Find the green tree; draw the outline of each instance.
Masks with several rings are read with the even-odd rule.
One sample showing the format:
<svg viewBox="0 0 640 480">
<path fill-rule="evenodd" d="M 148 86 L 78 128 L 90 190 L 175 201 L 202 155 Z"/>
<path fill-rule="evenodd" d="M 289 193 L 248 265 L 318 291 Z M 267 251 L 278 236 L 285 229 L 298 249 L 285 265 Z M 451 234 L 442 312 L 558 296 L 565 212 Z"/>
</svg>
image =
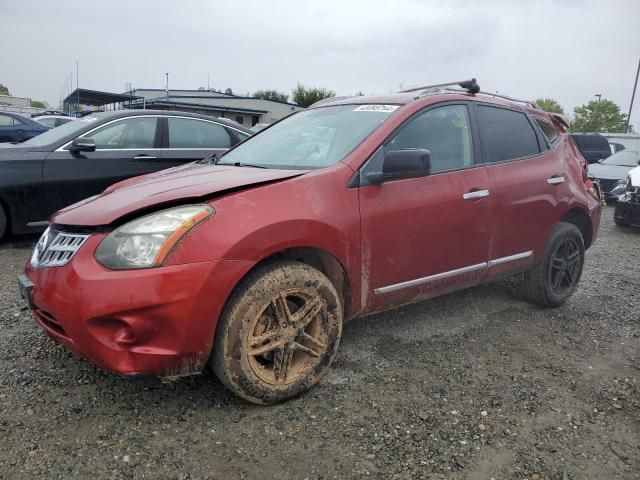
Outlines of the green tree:
<svg viewBox="0 0 640 480">
<path fill-rule="evenodd" d="M 43 101 L 35 100 L 31 100 L 31 107 L 44 109 L 48 106 L 47 102 Z"/>
<path fill-rule="evenodd" d="M 610 100 L 603 99 L 599 101 L 594 100 L 587 103 L 574 109 L 574 119 L 571 125 L 571 131 L 578 132 L 599 132 L 622 133 L 626 133 L 626 119 L 627 115 L 621 112 L 619 106 Z"/>
<path fill-rule="evenodd" d="M 255 98 L 259 98 L 267 100 L 271 100 L 281 102 L 287 102 L 289 97 L 288 95 L 282 92 L 275 90 L 259 90 L 255 92 L 251 95 Z"/>
<path fill-rule="evenodd" d="M 2 84 L 0 84 L 0 94 L 3 95 L 10 95 L 10 93 L 7 87 Z"/>
<path fill-rule="evenodd" d="M 538 106 L 538 107 L 547 112 L 554 113 L 565 114 L 563 107 L 554 99 L 550 98 L 540 98 L 534 101 Z"/>
<path fill-rule="evenodd" d="M 225 91 L 224 93 L 228 95 L 233 95 L 233 92 L 231 88 L 229 86 Z"/>
<path fill-rule="evenodd" d="M 323 88 L 311 87 L 309 89 L 298 83 L 297 87 L 292 91 L 292 98 L 295 103 L 305 108 L 321 100 L 332 97 L 336 95 L 334 91 Z"/>
</svg>

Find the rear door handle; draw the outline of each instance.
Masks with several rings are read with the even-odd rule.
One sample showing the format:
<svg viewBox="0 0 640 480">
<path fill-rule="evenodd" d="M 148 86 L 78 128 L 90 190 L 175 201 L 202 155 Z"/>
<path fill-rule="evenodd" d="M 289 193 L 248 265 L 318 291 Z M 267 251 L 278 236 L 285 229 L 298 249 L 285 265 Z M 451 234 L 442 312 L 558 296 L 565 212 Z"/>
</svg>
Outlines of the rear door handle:
<svg viewBox="0 0 640 480">
<path fill-rule="evenodd" d="M 466 200 L 476 199 L 486 197 L 490 194 L 489 190 L 474 190 L 463 194 L 463 199 Z"/>
<path fill-rule="evenodd" d="M 152 156 L 144 154 L 140 154 L 133 157 L 134 160 L 145 161 L 155 160 L 157 158 L 154 156 Z"/>
<path fill-rule="evenodd" d="M 554 176 L 547 179 L 547 183 L 550 185 L 558 185 L 565 182 L 565 177 L 563 176 Z"/>
</svg>

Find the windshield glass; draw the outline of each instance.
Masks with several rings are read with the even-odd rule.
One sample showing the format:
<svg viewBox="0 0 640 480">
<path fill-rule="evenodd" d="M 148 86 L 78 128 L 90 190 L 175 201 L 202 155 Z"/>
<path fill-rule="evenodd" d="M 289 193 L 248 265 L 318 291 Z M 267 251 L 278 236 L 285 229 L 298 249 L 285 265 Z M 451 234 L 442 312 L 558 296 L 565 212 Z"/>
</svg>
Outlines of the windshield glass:
<svg viewBox="0 0 640 480">
<path fill-rule="evenodd" d="M 623 150 L 612 155 L 603 160 L 601 164 L 607 165 L 611 165 L 626 166 L 633 167 L 638 166 L 638 160 L 640 160 L 640 151 Z"/>
<path fill-rule="evenodd" d="M 289 117 L 246 141 L 222 157 L 218 164 L 244 164 L 275 168 L 311 169 L 327 167 L 340 161 L 360 143 L 398 107 L 394 105 L 341 105 L 307 110 Z"/>
<path fill-rule="evenodd" d="M 70 135 L 80 131 L 90 124 L 99 120 L 99 115 L 97 114 L 71 121 L 47 131 L 22 143 L 25 146 L 36 147 L 48 145 L 55 143 Z"/>
</svg>

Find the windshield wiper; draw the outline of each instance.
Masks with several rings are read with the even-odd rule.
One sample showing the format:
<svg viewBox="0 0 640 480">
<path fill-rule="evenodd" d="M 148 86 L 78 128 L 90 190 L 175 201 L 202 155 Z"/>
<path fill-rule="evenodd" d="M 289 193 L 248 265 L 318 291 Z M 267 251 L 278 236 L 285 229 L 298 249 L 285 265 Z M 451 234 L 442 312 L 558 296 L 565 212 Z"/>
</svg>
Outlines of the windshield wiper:
<svg viewBox="0 0 640 480">
<path fill-rule="evenodd" d="M 204 164 L 211 164 L 216 165 L 219 159 L 219 157 L 218 153 L 214 153 L 198 161 L 197 162 L 197 163 Z"/>
<path fill-rule="evenodd" d="M 254 168 L 266 169 L 270 168 L 263 165 L 249 163 L 241 162 L 235 162 L 231 163 L 222 163 L 218 165 L 229 165 L 239 167 L 247 167 Z"/>
</svg>

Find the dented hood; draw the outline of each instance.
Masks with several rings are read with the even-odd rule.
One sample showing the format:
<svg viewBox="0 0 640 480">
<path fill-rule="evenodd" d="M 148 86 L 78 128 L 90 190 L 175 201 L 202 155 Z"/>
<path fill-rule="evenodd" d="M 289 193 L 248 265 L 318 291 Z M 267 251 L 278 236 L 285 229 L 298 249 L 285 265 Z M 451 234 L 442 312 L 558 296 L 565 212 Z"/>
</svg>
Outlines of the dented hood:
<svg viewBox="0 0 640 480">
<path fill-rule="evenodd" d="M 100 194 L 86 199 L 63 209 L 52 216 L 51 223 L 79 226 L 94 226 L 107 225 L 126 215 L 160 205 L 177 203 L 175 201 L 195 201 L 232 190 L 302 175 L 307 170 L 284 170 L 192 163 L 186 165 L 123 181 L 113 185 Z"/>
</svg>

